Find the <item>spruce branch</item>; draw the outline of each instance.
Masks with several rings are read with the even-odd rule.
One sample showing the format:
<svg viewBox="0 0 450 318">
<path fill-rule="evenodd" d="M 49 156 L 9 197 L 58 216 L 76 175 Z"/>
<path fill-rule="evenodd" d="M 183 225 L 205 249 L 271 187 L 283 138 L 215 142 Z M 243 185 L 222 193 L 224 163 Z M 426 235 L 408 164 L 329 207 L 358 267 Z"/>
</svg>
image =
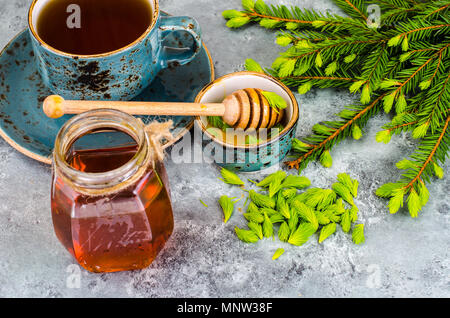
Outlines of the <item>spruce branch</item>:
<svg viewBox="0 0 450 318">
<path fill-rule="evenodd" d="M 342 10 L 350 16 L 354 18 L 358 18 L 366 21 L 368 17 L 364 14 L 365 10 L 364 5 L 364 1 L 362 0 L 334 0 L 335 4 L 339 6 Z"/>
<path fill-rule="evenodd" d="M 419 107 L 418 116 L 418 121 L 419 127 L 425 126 L 430 128 L 432 134 L 439 130 L 449 112 L 450 98 L 450 73 L 445 74 L 441 74 L 440 78 L 436 81 L 437 83 L 430 89 L 426 93 L 424 98 Z"/>
<path fill-rule="evenodd" d="M 420 12 L 419 13 L 419 17 L 425 19 L 435 18 L 439 15 L 444 15 L 448 16 L 448 13 L 450 9 L 450 5 L 447 0 L 442 0 L 444 1 L 436 1 L 435 3 L 427 4 L 427 6 Z"/>
<path fill-rule="evenodd" d="M 383 130 L 377 134 L 377 142 L 383 142 L 388 143 L 393 135 L 412 130 L 418 122 L 416 114 L 412 113 L 403 113 L 394 117 L 390 123 L 383 126 Z"/>
<path fill-rule="evenodd" d="M 381 95 L 372 102 L 368 106 L 356 105 L 352 107 L 348 107 L 338 115 L 343 120 L 331 122 L 330 121 L 324 122 L 324 126 L 316 126 L 315 134 L 308 137 L 305 140 L 304 147 L 294 147 L 295 152 L 301 153 L 301 156 L 297 160 L 286 162 L 287 166 L 292 169 L 294 168 L 300 171 L 304 169 L 309 162 L 316 159 L 322 155 L 324 151 L 328 151 L 342 139 L 351 135 L 353 126 L 357 125 L 360 127 L 364 127 L 370 117 L 376 114 L 380 109 L 381 101 L 384 95 Z M 324 129 L 321 131 L 317 130 L 320 127 Z"/>
<path fill-rule="evenodd" d="M 387 1 L 380 1 L 380 3 L 374 1 L 376 4 L 381 6 L 380 11 L 384 13 L 381 17 L 381 25 L 391 27 L 397 22 L 406 20 L 410 18 L 413 18 L 426 9 L 428 5 L 427 3 L 419 3 L 415 4 L 408 2 L 394 4 Z"/>
<path fill-rule="evenodd" d="M 285 28 L 289 30 L 292 30 L 304 28 L 313 28 L 313 23 L 314 21 L 328 17 L 333 17 L 329 14 L 323 15 L 312 10 L 305 10 L 295 7 L 290 10 L 285 6 L 270 6 L 266 4 L 261 0 L 243 0 L 244 11 L 230 10 L 226 10 L 223 14 L 226 19 L 229 19 L 227 26 L 234 28 L 240 27 L 249 23 L 254 22 L 258 23 L 263 27 L 271 29 L 276 28 Z"/>
<path fill-rule="evenodd" d="M 289 86 L 295 86 L 302 87 L 302 92 L 303 94 L 310 90 L 313 87 L 323 88 L 336 87 L 348 87 L 354 82 L 358 80 L 355 78 L 339 76 L 320 76 L 322 75 L 314 76 L 309 75 L 307 76 L 292 76 L 280 77 L 279 80 L 285 84 Z M 301 86 L 305 84 L 307 86 Z"/>
<path fill-rule="evenodd" d="M 409 177 L 412 180 L 403 188 L 407 190 L 411 190 L 416 184 L 419 180 L 424 179 L 428 181 L 432 174 L 431 169 L 429 169 L 430 164 L 434 163 L 438 160 L 443 163 L 447 155 L 449 138 L 447 129 L 450 121 L 450 115 L 446 120 L 441 132 L 438 134 L 428 136 L 424 138 L 418 150 L 422 149 L 425 150 L 429 150 L 426 158 L 417 151 L 412 157 L 417 163 L 421 163 L 417 166 L 420 168 L 419 171 L 413 174 L 405 174 L 404 177 L 407 178 Z"/>
<path fill-rule="evenodd" d="M 276 42 L 285 49 L 269 68 L 264 69 L 255 61 L 246 63 L 252 70 L 266 73 L 275 77 L 290 87 L 298 89 L 299 94 L 305 94 L 313 88 L 345 88 L 354 93 L 360 92 L 360 104 L 345 107 L 338 115 L 341 119 L 315 124 L 311 135 L 294 141 L 292 150 L 300 157 L 286 163 L 290 168 L 303 169 L 313 160 L 317 160 L 327 167 L 332 165 L 330 150 L 342 140 L 351 136 L 357 140 L 362 137 L 362 130 L 370 118 L 383 109 L 394 116 L 375 137 L 378 142 L 388 143 L 394 134 L 407 133 L 420 140 L 419 146 L 409 158 L 398 163 L 397 167 L 406 170 L 398 182 L 385 185 L 376 192 L 380 196 L 390 198 L 389 209 L 394 213 L 406 204 L 412 216 L 416 217 L 429 197 L 425 184 L 431 182 L 433 174 L 441 178 L 444 170 L 439 166 L 446 160 L 449 139 L 448 134 L 450 95 L 450 24 L 448 0 L 332 0 L 349 16 L 342 16 L 318 13 L 312 10 L 281 6 L 268 6 L 261 0 L 243 0 L 244 11 L 236 11 L 224 15 L 230 21 L 240 17 L 234 27 L 256 22 L 263 27 L 278 30 Z M 368 27 L 366 7 L 370 4 L 378 4 L 382 10 L 381 25 Z"/>
<path fill-rule="evenodd" d="M 429 192 L 424 184 L 429 182 L 433 175 L 443 178 L 443 169 L 437 164 L 444 163 L 448 154 L 450 138 L 448 130 L 450 115 L 446 120 L 440 133 L 426 136 L 423 139 L 415 153 L 411 155 L 410 159 L 405 159 L 397 163 L 397 167 L 405 171 L 399 181 L 395 183 L 389 183 L 382 186 L 376 192 L 378 196 L 390 199 L 389 204 L 390 213 L 397 213 L 400 208 L 404 205 L 405 196 L 407 196 L 406 200 L 409 212 L 413 218 L 418 217 L 419 213 L 429 200 Z"/>
<path fill-rule="evenodd" d="M 410 1 L 396 0 L 397 1 L 389 0 L 370 0 L 366 3 L 372 4 L 376 4 L 380 5 L 382 10 L 386 11 L 394 9 L 406 9 L 411 7 L 411 3 Z"/>
</svg>

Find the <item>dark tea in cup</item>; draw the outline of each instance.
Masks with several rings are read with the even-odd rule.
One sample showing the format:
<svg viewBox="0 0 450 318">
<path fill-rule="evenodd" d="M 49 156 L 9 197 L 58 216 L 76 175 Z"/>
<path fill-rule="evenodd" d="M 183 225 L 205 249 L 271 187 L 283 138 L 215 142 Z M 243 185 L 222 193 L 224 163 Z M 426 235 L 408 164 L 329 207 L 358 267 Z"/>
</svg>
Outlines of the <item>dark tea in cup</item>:
<svg viewBox="0 0 450 318">
<path fill-rule="evenodd" d="M 62 52 L 79 55 L 95 55 L 114 51 L 123 48 L 137 40 L 148 29 L 152 22 L 153 11 L 149 0 L 51 0 L 44 5 L 37 19 L 37 32 L 43 41 L 52 47 Z"/>
<path fill-rule="evenodd" d="M 29 31 L 38 70 L 44 84 L 53 94 L 62 96 L 66 99 L 101 100 L 130 100 L 142 93 L 163 69 L 174 63 L 181 66 L 191 62 L 202 50 L 201 33 L 198 22 L 190 16 L 169 16 L 160 12 L 158 0 L 33 0 L 30 7 L 28 18 Z M 180 40 L 174 45 L 171 39 L 173 35 Z"/>
</svg>

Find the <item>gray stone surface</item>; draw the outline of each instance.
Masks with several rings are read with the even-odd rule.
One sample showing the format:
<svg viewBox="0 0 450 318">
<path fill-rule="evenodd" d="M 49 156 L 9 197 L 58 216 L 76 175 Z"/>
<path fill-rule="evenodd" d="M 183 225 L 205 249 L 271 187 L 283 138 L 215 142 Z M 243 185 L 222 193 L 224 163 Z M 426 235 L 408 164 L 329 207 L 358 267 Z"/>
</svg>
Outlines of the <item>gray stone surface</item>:
<svg viewBox="0 0 450 318">
<path fill-rule="evenodd" d="M 366 224 L 366 243 L 361 246 L 352 245 L 350 236 L 340 231 L 320 246 L 314 238 L 302 247 L 288 246 L 276 240 L 265 240 L 253 245 L 246 245 L 238 241 L 233 231 L 235 225 L 244 226 L 244 219 L 237 211 L 228 224 L 224 225 L 217 201 L 221 194 L 241 195 L 240 190 L 233 189 L 217 180 L 219 170 L 212 164 L 175 164 L 169 161 L 167 167 L 172 187 L 175 217 L 175 231 L 163 252 L 149 268 L 139 271 L 97 275 L 81 270 L 54 236 L 51 220 L 49 196 L 50 192 L 51 168 L 23 156 L 0 139 L 0 297 L 450 297 L 449 220 L 449 179 L 435 180 L 429 187 L 432 197 L 418 219 L 411 219 L 405 210 L 390 216 L 386 207 L 387 202 L 376 197 L 373 191 L 380 185 L 397 179 L 400 175 L 394 164 L 413 151 L 415 143 L 409 135 L 396 136 L 389 145 L 377 144 L 374 137 L 380 126 L 389 119 L 382 114 L 371 121 L 360 141 L 347 140 L 333 150 L 334 163 L 332 169 L 326 169 L 317 164 L 311 164 L 304 173 L 316 187 L 330 187 L 339 172 L 347 172 L 361 181 L 360 193 L 356 202 L 360 209 L 360 220 Z M 205 41 L 215 61 L 217 76 L 243 69 L 245 57 L 253 57 L 268 66 L 277 55 L 273 33 L 256 27 L 249 27 L 235 32 L 227 29 L 221 15 L 223 9 L 240 8 L 240 0 L 217 1 L 209 0 L 161 0 L 161 9 L 175 15 L 191 15 L 198 19 L 203 28 Z M 297 96 L 301 106 L 298 136 L 306 136 L 315 122 L 329 118 L 354 99 L 348 92 L 330 90 L 316 90 L 305 96 Z M 4 46 L 11 38 L 26 27 L 26 15 L 30 0 L 0 0 L 0 47 Z M 327 0 L 283 1 L 279 3 L 311 7 L 320 10 L 339 11 Z M 278 261 L 272 261 L 271 257 L 279 246 L 287 251 Z M 200 205 L 199 199 L 203 199 L 210 207 Z M 448 163 L 445 169 L 448 176 L 449 168 Z M 258 174 L 250 177 L 259 178 Z"/>
</svg>

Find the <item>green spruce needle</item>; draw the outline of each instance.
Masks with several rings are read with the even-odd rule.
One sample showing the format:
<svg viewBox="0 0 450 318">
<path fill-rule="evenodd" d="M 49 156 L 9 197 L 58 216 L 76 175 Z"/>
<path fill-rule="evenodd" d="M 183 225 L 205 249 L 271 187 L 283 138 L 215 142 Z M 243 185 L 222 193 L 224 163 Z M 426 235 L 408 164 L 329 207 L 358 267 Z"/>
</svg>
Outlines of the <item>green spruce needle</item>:
<svg viewBox="0 0 450 318">
<path fill-rule="evenodd" d="M 292 209 L 291 212 L 291 216 L 288 220 L 287 222 L 289 227 L 290 233 L 291 233 L 296 230 L 297 227 L 299 222 L 299 217 L 296 209 Z"/>
<path fill-rule="evenodd" d="M 229 28 L 238 28 L 250 22 L 250 18 L 244 16 L 242 17 L 235 17 L 229 20 L 228 21 L 226 24 Z"/>
<path fill-rule="evenodd" d="M 266 91 L 262 91 L 262 93 L 267 100 L 270 106 L 276 110 L 283 109 L 287 108 L 287 103 L 284 98 L 283 98 L 279 95 L 275 93 Z"/>
<path fill-rule="evenodd" d="M 269 217 L 271 222 L 273 223 L 271 224 L 281 223 L 285 221 L 284 215 L 283 217 L 280 213 L 276 213 L 278 214 L 275 214 Z"/>
<path fill-rule="evenodd" d="M 250 198 L 253 203 L 254 203 L 259 207 L 264 207 L 272 209 L 274 209 L 276 205 L 276 203 L 274 199 L 268 196 L 258 193 L 253 190 L 250 190 L 249 193 Z"/>
<path fill-rule="evenodd" d="M 245 66 L 246 70 L 255 72 L 264 73 L 264 71 L 260 65 L 255 60 L 251 59 L 246 59 L 245 64 Z"/>
<path fill-rule="evenodd" d="M 354 205 L 353 197 L 350 192 L 350 191 L 346 186 L 341 183 L 335 183 L 332 185 L 332 189 L 341 197 L 350 204 L 353 205 Z"/>
<path fill-rule="evenodd" d="M 322 212 L 325 216 L 327 218 L 332 222 L 336 223 L 340 223 L 341 219 L 341 217 L 340 215 L 336 213 L 336 206 L 334 205 L 329 207 Z"/>
<path fill-rule="evenodd" d="M 222 16 L 226 19 L 231 19 L 233 18 L 245 16 L 242 12 L 235 10 L 226 10 L 222 12 Z"/>
<path fill-rule="evenodd" d="M 281 255 L 285 253 L 285 250 L 282 248 L 278 248 L 274 254 L 272 258 L 272 260 L 274 260 L 278 259 Z"/>
<path fill-rule="evenodd" d="M 263 207 L 265 208 L 261 208 L 260 210 L 262 214 L 266 213 L 269 217 L 273 215 L 279 214 L 279 212 L 277 210 L 269 208 Z"/>
<path fill-rule="evenodd" d="M 281 188 L 292 188 L 301 189 L 309 187 L 311 185 L 311 181 L 308 178 L 301 176 L 288 175 L 281 185 Z"/>
<path fill-rule="evenodd" d="M 361 139 L 362 135 L 362 131 L 360 127 L 359 126 L 355 124 L 352 129 L 352 135 L 355 140 L 357 140 Z"/>
<path fill-rule="evenodd" d="M 404 199 L 404 190 L 401 188 L 400 188 L 393 191 L 393 194 L 389 202 L 388 206 L 391 214 L 393 214 L 397 213 L 400 208 L 403 207 Z"/>
<path fill-rule="evenodd" d="M 433 165 L 434 172 L 436 176 L 440 179 L 443 179 L 444 173 L 443 169 L 435 163 Z"/>
<path fill-rule="evenodd" d="M 227 223 L 233 213 L 234 209 L 234 202 L 228 196 L 224 195 L 219 199 L 219 203 L 222 208 L 224 216 L 224 223 Z"/>
<path fill-rule="evenodd" d="M 206 119 L 208 119 L 208 123 L 214 128 L 217 128 L 223 131 L 227 131 L 225 130 L 232 127 L 228 125 L 223 121 L 222 117 L 216 116 L 210 116 Z M 208 129 L 208 131 L 217 137 L 220 137 L 220 135 L 218 135 L 212 130 L 214 129 Z"/>
<path fill-rule="evenodd" d="M 248 230 L 244 230 L 237 227 L 236 226 L 235 231 L 236 233 L 238 238 L 242 241 L 246 243 L 254 243 L 260 240 L 258 236 L 254 231 Z"/>
<path fill-rule="evenodd" d="M 342 198 L 338 198 L 340 199 L 337 199 L 335 204 L 334 206 L 335 210 L 335 214 L 340 215 L 341 215 L 346 212 L 346 209 Z"/>
<path fill-rule="evenodd" d="M 322 227 L 319 238 L 319 243 L 321 243 L 330 236 L 336 232 L 336 225 L 335 223 L 331 223 L 327 225 L 323 227 Z"/>
<path fill-rule="evenodd" d="M 277 201 L 276 205 L 277 209 L 279 212 L 284 218 L 289 219 L 290 217 L 290 208 L 284 197 L 279 193 L 277 197 Z"/>
<path fill-rule="evenodd" d="M 292 204 L 293 209 L 297 209 L 296 210 L 299 216 L 303 219 L 308 222 L 317 230 L 319 223 L 316 215 L 313 209 L 302 202 L 298 201 L 294 201 Z"/>
<path fill-rule="evenodd" d="M 287 200 L 291 199 L 297 195 L 297 189 L 293 188 L 290 188 L 282 190 L 282 196 Z"/>
<path fill-rule="evenodd" d="M 322 210 L 331 205 L 335 202 L 336 198 L 336 193 L 331 189 L 324 189 L 321 193 L 321 199 L 316 206 L 316 207 L 318 210 Z"/>
<path fill-rule="evenodd" d="M 396 183 L 387 183 L 383 185 L 376 190 L 376 195 L 380 197 L 386 198 L 390 198 L 393 195 L 394 191 L 395 190 L 400 188 L 400 185 Z"/>
<path fill-rule="evenodd" d="M 342 173 L 340 174 L 338 174 L 337 178 L 339 182 L 348 188 L 348 189 L 354 198 L 355 197 L 357 196 L 358 183 L 359 184 L 357 180 L 353 180 L 348 174 Z"/>
<path fill-rule="evenodd" d="M 242 5 L 244 9 L 248 11 L 252 11 L 253 10 L 255 5 L 255 1 L 253 0 L 242 0 Z"/>
<path fill-rule="evenodd" d="M 281 185 L 282 179 L 279 178 L 275 178 L 269 185 L 269 197 L 271 197 L 271 198 L 282 188 Z"/>
<path fill-rule="evenodd" d="M 326 225 L 330 223 L 331 221 L 330 219 L 325 212 L 320 211 L 316 211 L 316 216 L 319 224 L 322 225 Z"/>
<path fill-rule="evenodd" d="M 346 211 L 342 216 L 341 220 L 341 224 L 342 230 L 346 233 L 348 233 L 350 231 L 351 227 L 351 218 L 350 211 Z"/>
<path fill-rule="evenodd" d="M 364 231 L 364 224 L 357 224 L 359 225 L 355 225 L 355 226 L 352 233 L 352 239 L 355 244 L 361 244 L 365 242 Z"/>
<path fill-rule="evenodd" d="M 247 212 L 249 213 L 262 214 L 259 209 L 255 204 L 256 203 L 250 202 L 247 208 Z"/>
<path fill-rule="evenodd" d="M 244 185 L 244 182 L 234 173 L 224 168 L 221 169 L 221 174 L 223 179 L 220 179 L 224 182 L 228 184 L 237 185 Z"/>
<path fill-rule="evenodd" d="M 411 189 L 409 196 L 407 200 L 408 209 L 411 216 L 411 217 L 416 218 L 418 217 L 418 214 L 422 207 L 421 199 L 415 189 Z"/>
<path fill-rule="evenodd" d="M 333 161 L 329 151 L 324 151 L 320 157 L 320 163 L 326 168 L 330 168 L 332 165 Z"/>
<path fill-rule="evenodd" d="M 352 206 L 350 210 L 350 218 L 352 223 L 356 222 L 358 219 L 358 213 L 359 211 L 357 207 L 356 206 Z"/>
<path fill-rule="evenodd" d="M 249 222 L 248 225 L 249 229 L 256 233 L 258 237 L 260 240 L 263 239 L 263 233 L 261 224 L 253 222 Z"/>
<path fill-rule="evenodd" d="M 273 225 L 270 219 L 267 214 L 268 213 L 264 213 L 264 221 L 262 225 L 263 233 L 264 237 L 269 238 L 273 236 Z"/>
<path fill-rule="evenodd" d="M 250 222 L 258 223 L 262 223 L 264 220 L 264 215 L 260 213 L 243 213 L 244 217 Z"/>
<path fill-rule="evenodd" d="M 289 239 L 288 242 L 289 243 L 293 245 L 300 246 L 307 242 L 312 235 L 316 232 L 316 228 L 312 225 L 309 223 L 302 223 L 297 229 L 294 233 L 291 234 Z"/>
<path fill-rule="evenodd" d="M 286 176 L 286 174 L 284 171 L 280 170 L 278 171 L 273 173 L 268 176 L 258 183 L 256 184 L 258 187 L 262 187 L 264 188 L 269 187 L 271 183 L 280 181 L 280 182 L 284 180 Z"/>
<path fill-rule="evenodd" d="M 283 242 L 287 242 L 289 238 L 290 234 L 290 230 L 288 224 L 285 222 L 283 222 L 280 226 L 278 230 L 278 238 Z"/>
</svg>

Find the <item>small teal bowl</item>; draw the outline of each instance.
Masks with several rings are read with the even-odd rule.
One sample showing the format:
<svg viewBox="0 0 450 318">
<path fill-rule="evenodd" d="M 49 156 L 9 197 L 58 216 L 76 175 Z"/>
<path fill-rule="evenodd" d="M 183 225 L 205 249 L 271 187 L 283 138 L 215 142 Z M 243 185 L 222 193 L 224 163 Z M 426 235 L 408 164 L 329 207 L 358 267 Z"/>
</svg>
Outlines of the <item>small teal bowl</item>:
<svg viewBox="0 0 450 318">
<path fill-rule="evenodd" d="M 236 145 L 224 142 L 223 139 L 211 133 L 211 129 L 208 129 L 208 122 L 207 117 L 197 117 L 195 121 L 197 127 L 201 129 L 203 133 L 203 148 L 209 151 L 216 164 L 227 169 L 242 172 L 252 172 L 259 171 L 280 163 L 292 148 L 292 140 L 295 135 L 299 117 L 299 110 L 297 101 L 289 88 L 274 78 L 265 74 L 260 73 L 243 71 L 226 75 L 214 81 L 205 87 L 197 96 L 195 102 L 200 103 L 219 103 L 223 101 L 225 97 L 240 89 L 251 88 L 258 88 L 267 91 L 276 93 L 285 99 L 288 106 L 285 110 L 285 114 L 283 123 L 284 129 L 276 136 L 260 143 L 245 145 Z"/>
</svg>

